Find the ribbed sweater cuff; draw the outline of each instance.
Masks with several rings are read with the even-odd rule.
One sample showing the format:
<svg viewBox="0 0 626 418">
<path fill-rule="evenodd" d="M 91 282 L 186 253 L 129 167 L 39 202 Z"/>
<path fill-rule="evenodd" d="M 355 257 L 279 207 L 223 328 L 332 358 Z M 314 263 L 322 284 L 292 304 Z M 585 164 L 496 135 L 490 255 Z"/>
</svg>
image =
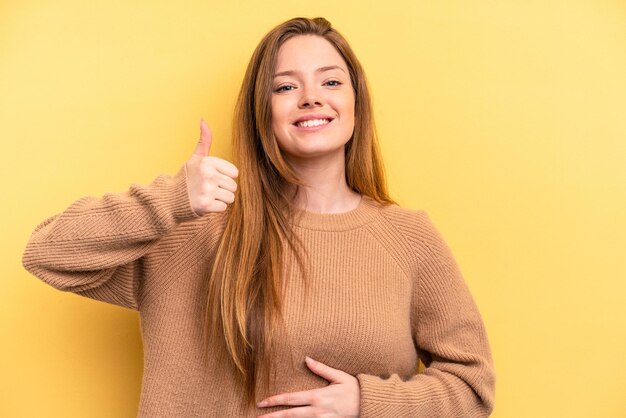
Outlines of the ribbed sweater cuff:
<svg viewBox="0 0 626 418">
<path fill-rule="evenodd" d="M 384 380 L 379 377 L 366 374 L 358 374 L 357 377 L 360 387 L 360 418 L 398 418 L 402 416 L 407 416 L 408 410 L 414 410 L 415 403 L 417 399 L 409 399 L 406 392 L 407 388 L 399 385 L 407 386 L 407 382 L 399 382 L 395 379 Z M 418 394 L 411 394 L 418 398 Z M 406 404 L 410 400 L 412 405 Z M 426 414 L 422 416 L 430 416 Z"/>
<path fill-rule="evenodd" d="M 171 206 L 172 213 L 176 219 L 182 221 L 194 219 L 201 216 L 194 211 L 191 204 L 186 166 L 186 164 L 184 164 L 172 179 L 173 181 L 171 187 L 173 199 L 168 202 Z"/>
</svg>

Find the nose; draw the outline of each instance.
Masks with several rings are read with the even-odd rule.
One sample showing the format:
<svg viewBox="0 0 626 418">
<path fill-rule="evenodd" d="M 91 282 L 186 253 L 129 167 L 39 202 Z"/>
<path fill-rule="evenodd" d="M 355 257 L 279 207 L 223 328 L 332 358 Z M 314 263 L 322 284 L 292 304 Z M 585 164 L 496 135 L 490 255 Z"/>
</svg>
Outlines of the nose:
<svg viewBox="0 0 626 418">
<path fill-rule="evenodd" d="M 322 101 L 321 97 L 317 91 L 313 88 L 304 88 L 303 86 L 302 90 L 302 95 L 300 98 L 298 105 L 301 108 L 308 108 L 322 106 Z"/>
</svg>

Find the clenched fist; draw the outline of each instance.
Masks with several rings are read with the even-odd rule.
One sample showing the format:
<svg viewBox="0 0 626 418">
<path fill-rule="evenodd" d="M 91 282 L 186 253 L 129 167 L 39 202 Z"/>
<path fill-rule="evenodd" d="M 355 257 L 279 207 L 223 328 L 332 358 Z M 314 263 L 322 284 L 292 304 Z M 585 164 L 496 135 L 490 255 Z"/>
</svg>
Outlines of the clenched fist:
<svg viewBox="0 0 626 418">
<path fill-rule="evenodd" d="M 233 202 L 237 185 L 234 179 L 238 176 L 238 169 L 231 163 L 223 159 L 208 155 L 212 141 L 212 133 L 203 118 L 200 123 L 201 134 L 199 141 L 193 154 L 186 163 L 190 200 L 193 209 L 198 215 L 203 215 L 209 212 L 224 212 L 229 204 Z"/>
</svg>

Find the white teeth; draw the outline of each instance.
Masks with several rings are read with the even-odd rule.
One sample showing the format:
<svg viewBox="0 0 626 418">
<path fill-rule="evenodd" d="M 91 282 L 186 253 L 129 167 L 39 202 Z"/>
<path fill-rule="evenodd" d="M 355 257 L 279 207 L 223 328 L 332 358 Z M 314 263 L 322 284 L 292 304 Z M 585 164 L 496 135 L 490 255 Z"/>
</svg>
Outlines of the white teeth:
<svg viewBox="0 0 626 418">
<path fill-rule="evenodd" d="M 300 127 L 310 127 L 322 125 L 329 123 L 331 121 L 328 119 L 315 119 L 313 120 L 309 120 L 300 122 L 299 121 L 297 125 Z"/>
</svg>

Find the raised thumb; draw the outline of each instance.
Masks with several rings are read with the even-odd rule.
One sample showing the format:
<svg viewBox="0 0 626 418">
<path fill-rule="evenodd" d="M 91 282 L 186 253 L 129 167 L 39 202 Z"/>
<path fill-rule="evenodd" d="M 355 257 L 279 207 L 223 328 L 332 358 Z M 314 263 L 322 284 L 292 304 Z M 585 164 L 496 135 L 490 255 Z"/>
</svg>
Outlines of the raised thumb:
<svg viewBox="0 0 626 418">
<path fill-rule="evenodd" d="M 204 120 L 205 119 L 201 119 L 200 124 L 200 128 L 201 132 L 199 140 L 193 154 L 203 157 L 208 155 L 211 146 L 212 140 L 212 133 L 210 129 Z"/>
</svg>

